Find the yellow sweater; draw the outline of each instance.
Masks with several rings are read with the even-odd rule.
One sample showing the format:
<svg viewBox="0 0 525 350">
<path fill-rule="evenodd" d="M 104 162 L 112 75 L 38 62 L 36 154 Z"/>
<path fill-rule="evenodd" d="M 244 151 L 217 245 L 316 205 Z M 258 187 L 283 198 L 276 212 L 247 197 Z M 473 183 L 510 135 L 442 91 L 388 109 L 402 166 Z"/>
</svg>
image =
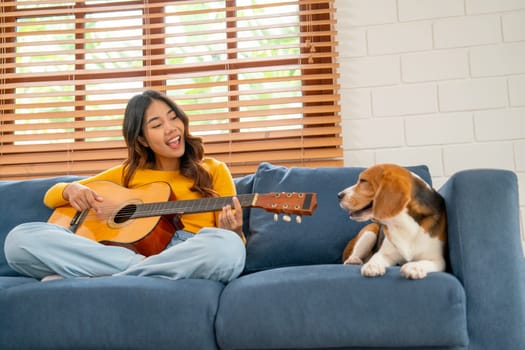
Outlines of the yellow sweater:
<svg viewBox="0 0 525 350">
<path fill-rule="evenodd" d="M 197 199 L 202 197 L 197 193 L 190 191 L 194 181 L 181 175 L 179 171 L 163 171 L 147 169 L 138 169 L 131 181 L 129 188 L 133 188 L 154 182 L 162 181 L 169 184 L 176 199 L 180 200 Z M 203 162 L 204 167 L 210 172 L 213 180 L 213 189 L 221 196 L 231 196 L 236 194 L 233 180 L 228 168 L 224 163 L 212 158 L 205 158 Z M 218 216 L 220 212 L 204 212 L 206 213 L 187 214 L 182 216 L 181 219 L 185 230 L 195 233 L 204 227 L 218 227 Z M 44 198 L 44 202 L 48 207 L 53 208 L 64 205 L 68 203 L 62 195 L 64 189 L 69 183 L 57 183 L 48 190 Z M 109 181 L 122 185 L 123 165 L 118 165 L 103 172 L 97 175 L 78 181 L 79 183 L 84 184 L 94 181 L 102 180 Z"/>
</svg>

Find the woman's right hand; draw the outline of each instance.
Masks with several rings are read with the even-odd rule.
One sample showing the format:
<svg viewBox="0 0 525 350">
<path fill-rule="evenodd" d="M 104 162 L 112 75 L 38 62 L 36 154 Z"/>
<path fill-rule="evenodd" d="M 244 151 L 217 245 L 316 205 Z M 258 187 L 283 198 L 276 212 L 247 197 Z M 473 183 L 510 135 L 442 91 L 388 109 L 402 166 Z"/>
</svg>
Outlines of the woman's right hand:
<svg viewBox="0 0 525 350">
<path fill-rule="evenodd" d="M 89 209 L 93 209 L 97 213 L 101 213 L 101 206 L 99 205 L 104 199 L 94 191 L 88 187 L 84 185 L 77 183 L 70 183 L 64 188 L 63 193 L 63 197 L 69 202 L 72 207 L 78 211 L 83 211 Z"/>
</svg>

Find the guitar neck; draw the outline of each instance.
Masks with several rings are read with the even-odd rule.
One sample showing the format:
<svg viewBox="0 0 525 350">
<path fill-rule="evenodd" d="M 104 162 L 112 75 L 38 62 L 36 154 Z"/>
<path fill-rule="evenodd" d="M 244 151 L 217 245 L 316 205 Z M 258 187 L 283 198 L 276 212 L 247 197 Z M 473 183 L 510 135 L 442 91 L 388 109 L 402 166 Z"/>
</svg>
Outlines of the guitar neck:
<svg viewBox="0 0 525 350">
<path fill-rule="evenodd" d="M 190 200 L 182 200 L 163 202 L 141 204 L 137 206 L 135 211 L 132 217 L 135 218 L 166 215 L 198 213 L 223 210 L 221 209 L 227 205 L 233 205 L 232 196 L 226 197 L 215 197 Z M 241 194 L 236 196 L 239 200 L 241 205 L 243 208 L 254 207 L 254 200 L 257 194 Z"/>
</svg>

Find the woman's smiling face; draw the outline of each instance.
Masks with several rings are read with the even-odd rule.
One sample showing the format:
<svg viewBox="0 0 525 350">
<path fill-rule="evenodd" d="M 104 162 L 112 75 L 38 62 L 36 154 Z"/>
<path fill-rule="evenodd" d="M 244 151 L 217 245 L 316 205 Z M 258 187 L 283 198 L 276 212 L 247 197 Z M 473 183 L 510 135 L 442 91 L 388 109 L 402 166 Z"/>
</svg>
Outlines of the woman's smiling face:
<svg viewBox="0 0 525 350">
<path fill-rule="evenodd" d="M 155 168 L 159 170 L 175 170 L 179 169 L 180 163 L 180 159 L 184 154 L 185 150 L 184 129 L 184 123 L 176 114 L 174 110 L 163 101 L 154 99 L 146 110 L 143 131 L 145 140 L 141 142 L 148 146 L 155 154 Z"/>
</svg>

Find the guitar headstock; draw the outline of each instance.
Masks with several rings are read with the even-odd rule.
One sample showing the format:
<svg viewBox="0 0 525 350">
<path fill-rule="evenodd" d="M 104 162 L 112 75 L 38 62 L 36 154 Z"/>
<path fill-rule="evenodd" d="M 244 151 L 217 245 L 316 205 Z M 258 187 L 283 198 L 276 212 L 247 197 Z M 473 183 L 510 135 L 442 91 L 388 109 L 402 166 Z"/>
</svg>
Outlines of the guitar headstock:
<svg viewBox="0 0 525 350">
<path fill-rule="evenodd" d="M 281 192 L 272 192 L 274 193 L 257 194 L 254 200 L 253 206 L 258 207 L 277 214 L 283 213 L 287 215 L 292 214 L 301 216 L 304 215 L 311 215 L 317 206 L 316 193 Z"/>
</svg>

